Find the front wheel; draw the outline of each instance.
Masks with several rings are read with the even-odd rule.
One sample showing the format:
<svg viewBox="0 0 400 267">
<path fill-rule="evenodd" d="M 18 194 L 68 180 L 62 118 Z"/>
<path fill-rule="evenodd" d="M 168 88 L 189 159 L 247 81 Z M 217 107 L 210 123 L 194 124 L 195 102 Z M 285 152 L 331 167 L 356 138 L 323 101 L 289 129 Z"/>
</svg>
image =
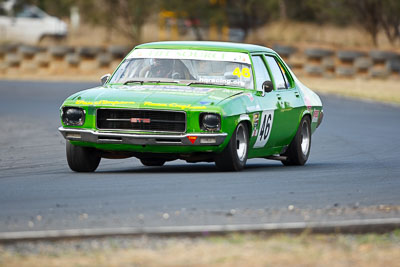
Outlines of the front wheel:
<svg viewBox="0 0 400 267">
<path fill-rule="evenodd" d="M 73 145 L 68 141 L 66 143 L 66 149 L 67 161 L 69 166 L 73 171 L 78 172 L 94 172 L 97 168 L 100 162 L 101 158 L 97 150 L 93 148 L 77 146 Z"/>
<path fill-rule="evenodd" d="M 242 122 L 238 124 L 228 144 L 222 153 L 218 154 L 215 159 L 215 163 L 218 169 L 225 171 L 241 171 L 245 166 L 247 160 L 249 141 L 248 129 L 246 124 Z"/>
<path fill-rule="evenodd" d="M 288 158 L 282 162 L 285 166 L 300 165 L 304 165 L 308 159 L 310 153 L 311 143 L 311 125 L 309 116 L 304 116 L 301 121 L 298 129 L 295 136 L 284 155 Z"/>
</svg>

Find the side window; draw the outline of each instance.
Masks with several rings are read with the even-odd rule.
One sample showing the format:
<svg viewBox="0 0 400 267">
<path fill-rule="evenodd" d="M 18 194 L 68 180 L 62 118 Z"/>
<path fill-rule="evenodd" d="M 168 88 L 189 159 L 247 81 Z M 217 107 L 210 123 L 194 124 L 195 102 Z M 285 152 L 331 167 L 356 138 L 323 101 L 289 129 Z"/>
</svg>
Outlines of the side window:
<svg viewBox="0 0 400 267">
<path fill-rule="evenodd" d="M 275 84 L 277 89 L 285 89 L 289 88 L 289 84 L 286 75 L 282 72 L 284 71 L 282 67 L 280 65 L 275 59 L 274 57 L 270 56 L 265 56 L 269 67 L 274 78 Z"/>
<path fill-rule="evenodd" d="M 271 81 L 268 71 L 265 65 L 261 56 L 252 56 L 253 63 L 256 79 L 256 88 L 261 90 L 263 82 L 267 81 Z"/>
</svg>

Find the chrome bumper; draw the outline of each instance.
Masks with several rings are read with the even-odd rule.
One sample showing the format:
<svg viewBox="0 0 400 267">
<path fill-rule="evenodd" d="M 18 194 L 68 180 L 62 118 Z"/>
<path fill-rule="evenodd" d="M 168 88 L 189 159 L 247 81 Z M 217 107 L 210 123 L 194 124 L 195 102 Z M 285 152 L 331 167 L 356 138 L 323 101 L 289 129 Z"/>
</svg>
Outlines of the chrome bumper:
<svg viewBox="0 0 400 267">
<path fill-rule="evenodd" d="M 80 129 L 75 129 L 60 127 L 59 130 L 65 139 L 72 141 L 90 142 L 100 144 L 119 144 L 142 145 L 165 145 L 172 146 L 170 145 L 183 146 L 216 146 L 223 143 L 227 135 L 226 133 L 204 134 L 199 133 L 179 135 L 160 135 L 138 134 L 125 133 L 103 132 Z"/>
</svg>

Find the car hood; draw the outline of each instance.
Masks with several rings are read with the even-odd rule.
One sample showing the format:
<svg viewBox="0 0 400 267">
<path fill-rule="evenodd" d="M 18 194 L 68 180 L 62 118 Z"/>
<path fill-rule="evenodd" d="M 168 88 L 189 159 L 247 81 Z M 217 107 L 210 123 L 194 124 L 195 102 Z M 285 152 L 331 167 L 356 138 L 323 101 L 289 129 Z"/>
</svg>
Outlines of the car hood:
<svg viewBox="0 0 400 267">
<path fill-rule="evenodd" d="M 209 105 L 213 106 L 226 99 L 243 93 L 243 90 L 239 89 L 210 88 L 202 87 L 179 86 L 155 85 L 134 85 L 132 86 L 111 86 L 99 87 L 79 92 L 68 98 L 68 102 L 79 105 L 112 106 L 119 107 L 142 108 L 161 108 L 184 109 L 204 109 Z"/>
</svg>

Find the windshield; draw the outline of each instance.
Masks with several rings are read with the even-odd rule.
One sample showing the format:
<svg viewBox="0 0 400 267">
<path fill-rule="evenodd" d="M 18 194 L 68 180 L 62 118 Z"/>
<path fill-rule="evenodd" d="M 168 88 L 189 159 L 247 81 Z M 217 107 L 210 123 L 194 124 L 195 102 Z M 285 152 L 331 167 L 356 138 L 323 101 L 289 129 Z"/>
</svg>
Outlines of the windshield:
<svg viewBox="0 0 400 267">
<path fill-rule="evenodd" d="M 32 6 L 28 5 L 30 6 L 25 6 L 23 10 L 16 15 L 16 17 L 21 18 L 43 18 L 49 15 L 46 14 L 46 13 L 37 7 L 36 6 Z"/>
<path fill-rule="evenodd" d="M 121 64 L 109 82 L 113 83 L 142 82 L 150 81 L 169 82 L 192 84 L 200 84 L 223 85 L 253 89 L 253 79 L 250 60 L 248 54 L 233 52 L 226 52 L 191 50 L 145 49 L 135 49 Z"/>
</svg>

